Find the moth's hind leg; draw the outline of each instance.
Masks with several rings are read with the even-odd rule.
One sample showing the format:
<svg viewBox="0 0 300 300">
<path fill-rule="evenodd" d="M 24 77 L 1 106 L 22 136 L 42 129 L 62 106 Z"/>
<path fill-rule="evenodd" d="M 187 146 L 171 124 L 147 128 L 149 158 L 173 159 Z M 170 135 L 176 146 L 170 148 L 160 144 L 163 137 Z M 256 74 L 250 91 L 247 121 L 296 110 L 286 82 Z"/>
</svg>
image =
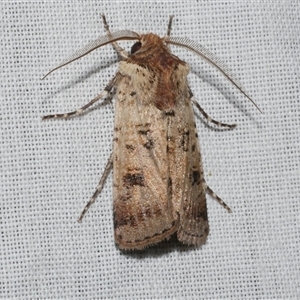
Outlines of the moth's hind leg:
<svg viewBox="0 0 300 300">
<path fill-rule="evenodd" d="M 220 204 L 231 213 L 232 212 L 229 206 L 216 194 L 214 192 L 210 187 L 206 185 L 206 192 L 218 201 L 219 203 Z"/>
<path fill-rule="evenodd" d="M 119 77 L 118 78 L 118 73 L 110 82 L 101 93 L 89 102 L 82 107 L 74 111 L 60 114 L 56 114 L 44 116 L 43 115 L 42 120 L 51 119 L 65 119 L 71 117 L 77 116 L 81 114 L 88 108 L 102 98 L 103 98 L 107 97 L 115 85 Z"/>
<path fill-rule="evenodd" d="M 78 222 L 81 222 L 85 214 L 89 208 L 95 201 L 97 197 L 101 191 L 104 185 L 106 179 L 108 175 L 113 164 L 113 154 L 112 152 L 108 161 L 104 171 L 99 182 L 97 187 L 96 190 L 91 198 L 84 208 L 78 220 Z"/>
<path fill-rule="evenodd" d="M 119 45 L 117 42 L 112 42 L 112 44 L 114 48 L 122 58 L 126 59 L 129 56 L 127 52 L 121 47 Z M 104 14 L 102 14 L 102 18 L 104 25 L 105 30 L 110 39 L 111 37 L 112 39 L 112 35 L 111 33 Z"/>
<path fill-rule="evenodd" d="M 226 127 L 231 129 L 236 127 L 236 124 L 226 124 L 215 120 L 210 117 L 199 104 L 194 98 L 191 98 L 191 100 L 193 103 L 208 122 L 210 122 L 220 127 Z"/>
</svg>

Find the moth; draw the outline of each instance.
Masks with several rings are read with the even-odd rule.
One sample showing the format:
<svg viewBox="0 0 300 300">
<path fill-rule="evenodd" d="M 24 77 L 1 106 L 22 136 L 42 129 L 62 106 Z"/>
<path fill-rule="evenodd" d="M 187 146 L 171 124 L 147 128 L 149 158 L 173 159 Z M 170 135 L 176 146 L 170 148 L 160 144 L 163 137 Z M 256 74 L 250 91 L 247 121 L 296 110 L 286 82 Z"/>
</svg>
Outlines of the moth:
<svg viewBox="0 0 300 300">
<path fill-rule="evenodd" d="M 66 118 L 78 116 L 97 101 L 109 97 L 112 93 L 115 97 L 115 112 L 113 150 L 94 194 L 84 209 L 79 219 L 81 222 L 88 209 L 101 191 L 109 171 L 113 166 L 113 207 L 115 240 L 121 249 L 141 249 L 169 238 L 175 232 L 179 241 L 188 245 L 200 246 L 206 241 L 209 231 L 206 202 L 206 192 L 213 197 L 230 212 L 230 209 L 208 186 L 205 182 L 193 108 L 193 104 L 208 121 L 220 127 L 235 128 L 235 124 L 229 125 L 213 120 L 194 99 L 187 80 L 189 65 L 171 53 L 169 46 L 174 45 L 184 47 L 192 51 L 214 66 L 256 106 L 240 84 L 227 69 L 208 50 L 187 38 L 170 37 L 173 16 L 170 16 L 167 35 L 162 38 L 152 33 L 142 34 L 127 30 L 111 32 L 103 15 L 103 20 L 106 34 L 93 41 L 46 74 L 44 78 L 54 71 L 82 57 L 92 51 L 107 44 L 112 44 L 121 58 L 117 71 L 114 77 L 99 95 L 81 108 L 68 113 L 44 116 L 43 119 Z M 117 42 L 121 40 L 136 40 L 131 49 L 131 53 L 127 53 Z"/>
</svg>

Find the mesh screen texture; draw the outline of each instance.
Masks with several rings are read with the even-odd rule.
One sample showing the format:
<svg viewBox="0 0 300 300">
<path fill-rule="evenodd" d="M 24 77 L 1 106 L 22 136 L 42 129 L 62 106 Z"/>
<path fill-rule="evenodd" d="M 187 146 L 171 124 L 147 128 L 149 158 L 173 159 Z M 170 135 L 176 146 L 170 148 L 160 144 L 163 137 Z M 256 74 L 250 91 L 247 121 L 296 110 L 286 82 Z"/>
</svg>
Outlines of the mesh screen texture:
<svg viewBox="0 0 300 300">
<path fill-rule="evenodd" d="M 300 124 L 299 76 L 300 56 L 299 22 L 300 6 L 298 1 L 115 1 L 5 1 L 1 2 L 1 25 L 0 122 L 1 126 L 0 205 L 0 299 L 75 299 L 215 299 L 228 298 L 251 299 L 300 299 L 300 293 L 300 221 L 300 172 L 299 168 Z M 188 37 L 206 47 L 230 68 L 263 112 L 262 114 L 218 72 L 186 49 L 171 46 L 172 52 L 191 65 L 189 84 L 197 100 L 210 116 L 222 122 L 239 124 L 234 130 L 213 130 L 196 116 L 206 182 L 232 209 L 231 215 L 211 198 L 207 197 L 210 233 L 206 244 L 197 250 L 178 243 L 174 237 L 142 252 L 122 252 L 115 245 L 113 235 L 112 193 L 112 177 L 110 173 L 102 192 L 81 223 L 77 222 L 79 215 L 95 189 L 112 150 L 114 109 L 112 105 L 99 103 L 82 116 L 66 120 L 42 121 L 41 116 L 53 113 L 69 112 L 83 105 L 100 93 L 116 72 L 118 57 L 110 45 L 104 47 L 40 80 L 43 75 L 81 47 L 105 33 L 101 19 L 104 12 L 112 31 L 127 29 L 142 33 L 152 32 L 162 36 L 166 34 L 169 15 L 175 14 L 171 36 Z M 129 51 L 132 42 L 122 42 L 122 46 Z"/>
</svg>

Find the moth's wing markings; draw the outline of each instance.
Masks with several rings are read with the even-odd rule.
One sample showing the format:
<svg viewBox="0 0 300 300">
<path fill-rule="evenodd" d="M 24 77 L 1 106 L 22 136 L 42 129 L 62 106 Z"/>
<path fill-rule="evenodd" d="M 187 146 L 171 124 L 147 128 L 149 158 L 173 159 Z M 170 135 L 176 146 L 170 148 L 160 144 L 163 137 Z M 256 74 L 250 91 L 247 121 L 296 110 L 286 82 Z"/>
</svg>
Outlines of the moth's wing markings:
<svg viewBox="0 0 300 300">
<path fill-rule="evenodd" d="M 162 119 L 162 111 L 158 110 L 155 106 L 147 101 L 147 91 L 138 89 L 134 77 L 125 75 L 118 86 L 117 91 L 114 143 L 114 215 L 115 239 L 121 249 L 141 249 L 147 246 L 158 242 L 168 237 L 178 229 L 177 215 L 174 211 L 169 193 L 168 183 L 169 179 L 168 172 L 166 141 L 167 125 L 166 118 Z M 130 75 L 134 74 L 130 70 Z"/>
<path fill-rule="evenodd" d="M 199 246 L 205 243 L 209 230 L 206 202 L 206 185 L 204 177 L 199 144 L 197 131 L 191 101 L 189 102 L 182 111 L 183 111 L 184 124 L 186 125 L 186 132 L 188 132 L 184 141 L 185 145 L 182 145 L 182 139 L 178 141 L 182 146 L 186 152 L 186 173 L 183 190 L 182 206 L 180 212 L 180 223 L 177 235 L 178 235 L 178 240 L 186 244 Z"/>
<path fill-rule="evenodd" d="M 173 144 L 169 141 L 169 147 L 173 149 L 169 151 L 170 175 L 172 182 L 172 200 L 175 210 L 180 214 L 180 222 L 178 230 L 178 240 L 186 244 L 199 246 L 204 243 L 208 234 L 208 223 L 206 205 L 206 198 L 205 194 L 206 186 L 204 179 L 197 131 L 195 123 L 194 112 L 192 107 L 191 96 L 186 79 L 188 71 L 187 67 L 179 65 L 178 72 L 174 72 L 173 77 L 173 81 L 177 82 L 178 94 L 177 102 L 174 118 L 170 118 L 169 135 Z"/>
<path fill-rule="evenodd" d="M 187 65 L 182 65 L 178 64 L 173 72 L 172 77 L 172 81 L 174 82 L 177 89 L 174 93 L 178 95 L 175 101 L 176 105 L 174 110 L 174 114 L 168 118 L 169 123 L 167 137 L 168 143 L 167 147 L 169 167 L 170 179 L 172 188 L 171 191 L 172 202 L 174 206 L 175 211 L 180 214 L 184 190 L 186 185 L 183 179 L 186 179 L 188 170 L 188 157 L 189 153 L 186 151 L 186 140 L 188 128 L 187 120 L 190 116 L 185 115 L 186 113 L 186 105 L 190 105 L 184 100 L 189 97 L 189 92 L 186 79 L 189 69 Z"/>
</svg>

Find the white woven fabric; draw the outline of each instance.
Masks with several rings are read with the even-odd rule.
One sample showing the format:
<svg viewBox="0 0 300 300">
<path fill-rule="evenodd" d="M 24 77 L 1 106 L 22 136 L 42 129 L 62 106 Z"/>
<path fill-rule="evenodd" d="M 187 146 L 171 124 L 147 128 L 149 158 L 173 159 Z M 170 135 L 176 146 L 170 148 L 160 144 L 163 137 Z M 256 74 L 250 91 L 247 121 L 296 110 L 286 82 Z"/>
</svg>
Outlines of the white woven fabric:
<svg viewBox="0 0 300 300">
<path fill-rule="evenodd" d="M 299 69 L 300 63 L 300 6 L 298 1 L 146 1 L 30 1 L 5 1 L 1 0 L 1 25 L 0 122 L 1 126 L 0 207 L 0 299 L 39 299 L 217 299 L 226 298 L 249 299 L 300 299 L 300 200 L 300 133 Z M 214 131 L 197 117 L 197 121 L 207 184 L 234 210 L 231 215 L 208 196 L 208 209 L 210 233 L 206 244 L 198 250 L 186 247 L 172 239 L 142 252 L 124 253 L 115 246 L 113 236 L 112 203 L 112 178 L 110 174 L 100 197 L 88 212 L 82 224 L 77 223 L 77 218 L 96 187 L 111 151 L 113 127 L 113 110 L 111 105 L 97 105 L 84 116 L 67 120 L 41 121 L 42 115 L 72 111 L 86 103 L 99 93 L 113 76 L 117 67 L 117 56 L 111 46 L 106 46 L 41 80 L 43 75 L 75 51 L 104 33 L 101 17 L 102 12 L 106 14 L 111 30 L 128 29 L 139 32 L 153 32 L 162 36 L 166 33 L 169 15 L 175 14 L 172 35 L 191 38 L 206 47 L 224 62 L 240 80 L 263 112 L 262 114 L 220 74 L 188 50 L 172 47 L 172 51 L 191 65 L 190 86 L 201 106 L 214 118 L 223 122 L 239 124 L 236 129 L 229 131 Z M 121 44 L 130 50 L 131 42 Z"/>
</svg>

